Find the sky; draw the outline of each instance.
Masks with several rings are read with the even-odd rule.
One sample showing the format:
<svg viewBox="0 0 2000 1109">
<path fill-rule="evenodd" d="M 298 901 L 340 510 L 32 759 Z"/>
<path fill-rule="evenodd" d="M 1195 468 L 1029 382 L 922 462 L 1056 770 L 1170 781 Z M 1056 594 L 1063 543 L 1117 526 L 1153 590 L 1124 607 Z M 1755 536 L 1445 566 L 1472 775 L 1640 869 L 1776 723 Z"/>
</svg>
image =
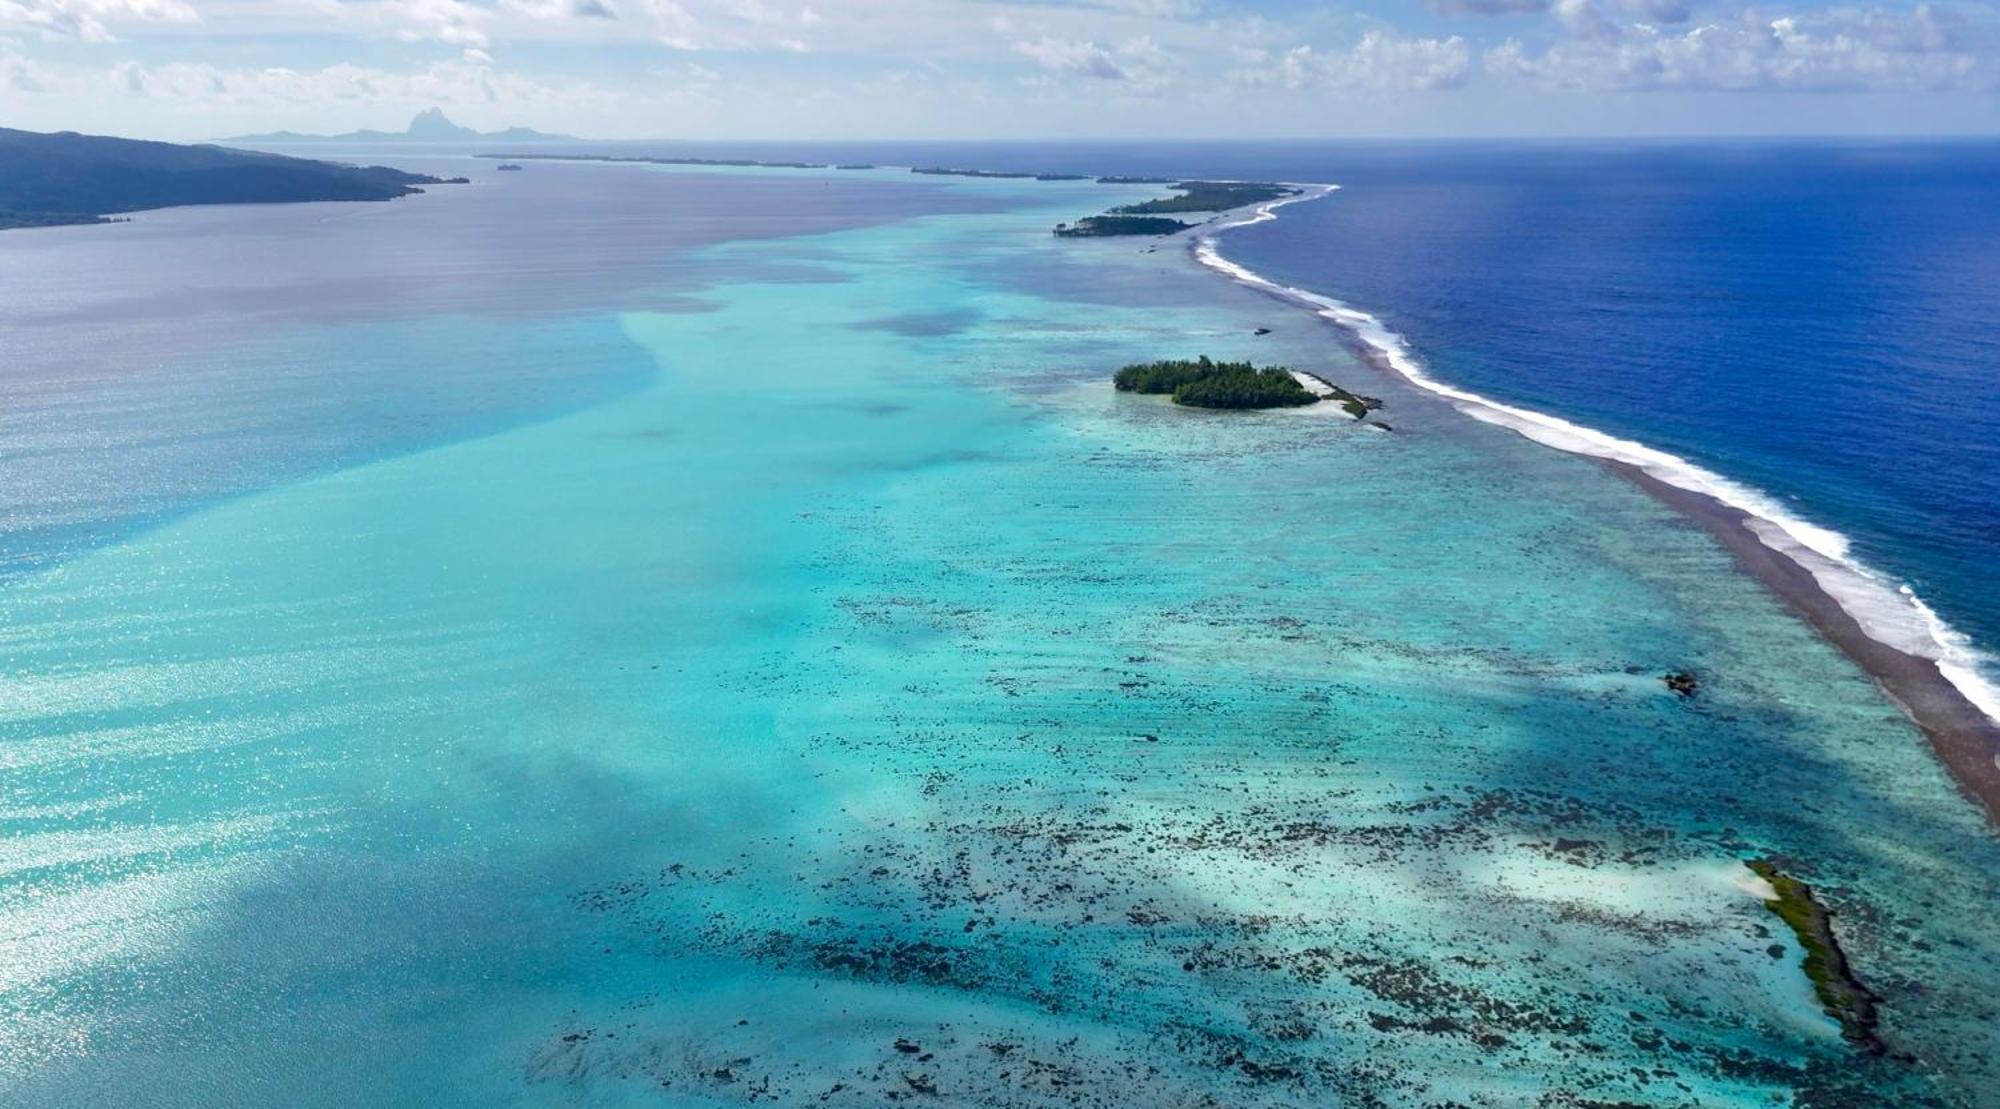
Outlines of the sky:
<svg viewBox="0 0 2000 1109">
<path fill-rule="evenodd" d="M 0 126 L 190 140 L 263 130 L 401 129 L 416 111 L 437 105 L 459 123 L 490 130 L 514 124 L 596 138 L 744 139 L 1585 136 L 1993 133 L 2000 130 L 2000 10 L 1991 3 L 1752 3 L 1730 0 L 410 0 L 0 0 Z"/>
</svg>

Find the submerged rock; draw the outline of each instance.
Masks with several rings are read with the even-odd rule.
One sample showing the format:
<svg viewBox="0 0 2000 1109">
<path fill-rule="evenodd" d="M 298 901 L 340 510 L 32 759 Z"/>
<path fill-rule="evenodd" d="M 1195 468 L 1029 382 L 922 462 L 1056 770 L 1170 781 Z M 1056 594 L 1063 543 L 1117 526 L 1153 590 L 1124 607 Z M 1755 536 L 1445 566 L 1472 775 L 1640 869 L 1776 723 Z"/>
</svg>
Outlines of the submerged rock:
<svg viewBox="0 0 2000 1109">
<path fill-rule="evenodd" d="M 1692 671 L 1675 671 L 1664 676 L 1663 680 L 1671 692 L 1683 698 L 1691 698 L 1699 692 L 1701 682 Z"/>
</svg>

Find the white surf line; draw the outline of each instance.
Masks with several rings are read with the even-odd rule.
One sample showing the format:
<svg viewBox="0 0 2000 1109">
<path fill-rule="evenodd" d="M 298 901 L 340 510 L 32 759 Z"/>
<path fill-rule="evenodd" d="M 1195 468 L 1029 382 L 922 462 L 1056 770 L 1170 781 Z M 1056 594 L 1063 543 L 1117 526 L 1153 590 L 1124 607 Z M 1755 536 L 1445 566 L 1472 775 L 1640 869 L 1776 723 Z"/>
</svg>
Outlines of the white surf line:
<svg viewBox="0 0 2000 1109">
<path fill-rule="evenodd" d="M 1194 232 L 1190 251 L 1198 262 L 1240 283 L 1300 305 L 1344 329 L 1408 382 L 1452 402 L 1461 412 L 1559 450 L 1629 464 L 1666 483 L 1710 497 L 1749 515 L 1748 528 L 1767 546 L 1807 569 L 1826 593 L 1845 609 L 1871 638 L 1910 655 L 1933 662 L 1942 676 L 1989 719 L 2000 723 L 2000 689 L 1980 671 L 1987 658 L 1965 634 L 1947 624 L 1905 584 L 1897 583 L 1852 556 L 1849 537 L 1800 517 L 1769 493 L 1724 477 L 1678 456 L 1557 417 L 1490 398 L 1432 378 L 1407 340 L 1375 316 L 1336 299 L 1275 282 L 1221 255 L 1218 240 L 1221 232 L 1278 219 L 1278 207 L 1331 196 L 1338 185 L 1295 183 L 1304 192 L 1255 206 L 1245 215 L 1219 217 Z"/>
</svg>

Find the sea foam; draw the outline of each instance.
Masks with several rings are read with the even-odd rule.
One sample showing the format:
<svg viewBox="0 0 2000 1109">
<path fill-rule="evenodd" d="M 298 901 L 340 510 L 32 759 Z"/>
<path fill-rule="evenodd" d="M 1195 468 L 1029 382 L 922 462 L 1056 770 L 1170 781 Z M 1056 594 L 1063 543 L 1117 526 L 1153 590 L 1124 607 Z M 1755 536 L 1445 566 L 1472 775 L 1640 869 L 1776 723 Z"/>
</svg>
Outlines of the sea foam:
<svg viewBox="0 0 2000 1109">
<path fill-rule="evenodd" d="M 1417 387 L 1446 398 L 1467 415 L 1506 428 L 1554 449 L 1630 464 L 1662 482 L 1710 497 L 1749 515 L 1748 527 L 1762 543 L 1802 566 L 1871 638 L 1912 656 L 1933 661 L 1941 675 L 1988 718 L 2000 723 L 2000 686 L 1989 676 L 1994 660 L 1923 602 L 1909 586 L 1896 582 L 1853 556 L 1848 536 L 1800 517 L 1771 494 L 1725 477 L 1676 455 L 1554 416 L 1490 398 L 1431 377 L 1408 341 L 1376 316 L 1328 296 L 1276 282 L 1220 254 L 1220 233 L 1277 219 L 1280 207 L 1331 196 L 1339 185 L 1302 184 L 1302 192 L 1211 222 L 1195 234 L 1191 251 L 1198 262 L 1245 285 L 1301 305 L 1344 329 L 1391 369 Z"/>
</svg>

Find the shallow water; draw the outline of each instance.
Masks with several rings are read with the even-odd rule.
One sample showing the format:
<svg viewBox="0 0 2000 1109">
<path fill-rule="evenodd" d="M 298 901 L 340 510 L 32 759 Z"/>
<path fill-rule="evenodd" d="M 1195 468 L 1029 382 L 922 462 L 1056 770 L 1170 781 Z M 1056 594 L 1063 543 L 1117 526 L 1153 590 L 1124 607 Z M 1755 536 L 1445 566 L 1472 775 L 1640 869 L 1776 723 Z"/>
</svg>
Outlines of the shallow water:
<svg viewBox="0 0 2000 1109">
<path fill-rule="evenodd" d="M 583 333 L 650 366 L 586 406 L 224 498 L 9 581 L 0 596 L 4 859 L 0 878 L 0 1101 L 20 1105 L 736 1104 L 1563 1104 L 1562 1096 L 1655 1104 L 1979 1103 L 1994 1086 L 1996 844 L 1892 705 L 1694 529 L 1598 467 L 1479 424 L 1350 360 L 1320 322 L 1141 245 L 1052 240 L 1045 227 L 1117 189 L 958 182 L 932 194 L 940 214 L 824 234 L 662 251 L 657 292 L 621 292 L 621 310 L 479 323 L 541 336 Z M 1108 389 L 1118 363 L 1201 352 L 1285 360 L 1386 400 L 1387 433 L 1326 412 L 1199 414 Z M 1771 852 L 1820 887 L 1908 1065 L 1860 1058 L 1816 1008 L 1790 937 L 1758 903 L 1738 860 Z M 1684 704 L 1659 679 L 1683 667 L 1703 675 L 1703 695 Z M 595 167 L 654 188 L 713 176 Z"/>
</svg>

